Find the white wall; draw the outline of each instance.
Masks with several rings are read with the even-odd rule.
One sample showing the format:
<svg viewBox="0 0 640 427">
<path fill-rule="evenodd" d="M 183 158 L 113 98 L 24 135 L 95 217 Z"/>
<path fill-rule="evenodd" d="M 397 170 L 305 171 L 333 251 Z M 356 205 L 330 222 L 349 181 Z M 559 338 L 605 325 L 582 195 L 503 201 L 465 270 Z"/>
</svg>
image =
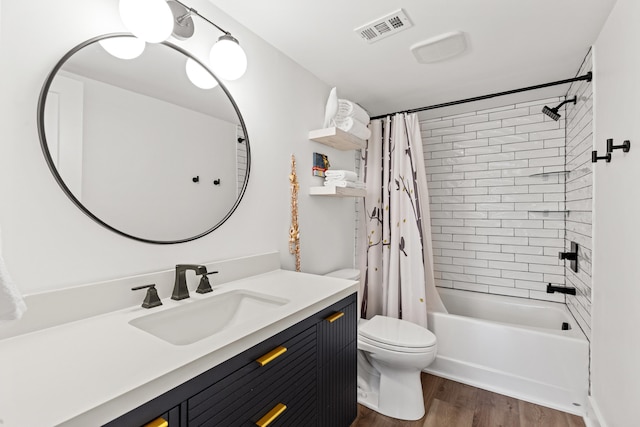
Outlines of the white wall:
<svg viewBox="0 0 640 427">
<path fill-rule="evenodd" d="M 318 184 L 318 179 L 310 176 L 312 151 L 328 153 L 334 167 L 353 168 L 354 153 L 337 151 L 306 139 L 308 130 L 321 127 L 329 87 L 204 0 L 190 0 L 189 5 L 235 35 L 247 52 L 249 62 L 247 74 L 241 79 L 227 84 L 243 114 L 251 147 L 251 178 L 244 198 L 235 214 L 217 231 L 193 242 L 175 245 L 151 245 L 124 238 L 96 224 L 76 208 L 59 189 L 44 161 L 36 129 L 36 108 L 40 90 L 50 70 L 68 50 L 85 40 L 100 34 L 124 30 L 118 16 L 117 2 L 112 0 L 79 1 L 3 0 L 1 6 L 0 101 L 0 225 L 3 231 L 3 254 L 8 267 L 21 290 L 27 293 L 169 268 L 177 263 L 217 260 L 276 250 L 280 250 L 284 268 L 293 269 L 294 259 L 288 254 L 289 202 L 289 163 L 291 153 L 296 154 L 301 191 L 299 200 L 303 271 L 317 273 L 351 265 L 353 256 L 354 201 L 350 199 L 329 199 L 307 197 L 307 187 Z M 219 31 L 196 18 L 196 39 L 178 43 L 206 61 L 210 45 L 220 36 Z"/>
<path fill-rule="evenodd" d="M 640 31 L 637 21 L 640 16 L 640 3 L 636 0 L 618 0 L 594 46 L 595 94 L 595 130 L 594 147 L 600 155 L 605 153 L 606 138 L 613 138 L 616 146 L 626 139 L 631 141 L 631 151 L 625 154 L 616 149 L 611 163 L 598 162 L 594 167 L 594 220 L 592 344 L 592 396 L 605 424 L 611 427 L 638 426 L 638 400 L 640 396 L 640 335 L 638 331 L 640 324 L 640 195 L 638 187 L 640 180 L 640 53 L 638 46 Z"/>
</svg>

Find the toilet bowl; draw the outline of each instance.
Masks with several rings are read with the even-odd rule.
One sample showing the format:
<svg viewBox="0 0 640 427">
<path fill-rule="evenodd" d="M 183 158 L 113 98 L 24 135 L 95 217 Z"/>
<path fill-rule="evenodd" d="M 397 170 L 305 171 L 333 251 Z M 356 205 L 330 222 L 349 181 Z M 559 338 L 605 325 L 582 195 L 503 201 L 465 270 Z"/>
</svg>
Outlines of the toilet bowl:
<svg viewBox="0 0 640 427">
<path fill-rule="evenodd" d="M 425 412 L 420 372 L 435 360 L 437 350 L 436 337 L 427 329 L 407 321 L 383 316 L 375 316 L 368 320 L 360 319 L 358 325 L 358 403 L 389 417 L 406 420 L 416 420 L 422 418 Z M 359 270 L 340 270 L 327 275 L 355 280 L 359 280 Z"/>
</svg>

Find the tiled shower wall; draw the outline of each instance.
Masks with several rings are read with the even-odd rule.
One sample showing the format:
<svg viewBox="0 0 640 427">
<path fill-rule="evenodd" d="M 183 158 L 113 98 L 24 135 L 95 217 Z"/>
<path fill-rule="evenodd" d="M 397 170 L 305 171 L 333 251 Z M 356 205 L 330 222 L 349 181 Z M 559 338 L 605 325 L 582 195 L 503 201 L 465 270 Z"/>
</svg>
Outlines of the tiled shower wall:
<svg viewBox="0 0 640 427">
<path fill-rule="evenodd" d="M 592 220 L 592 189 L 593 185 L 591 154 L 593 147 L 592 125 L 593 119 L 592 104 L 592 83 L 581 81 L 572 84 L 568 92 L 568 99 L 577 96 L 577 105 L 567 104 L 566 125 L 567 134 L 566 155 L 566 168 L 569 172 L 566 176 L 566 202 L 569 213 L 566 220 L 565 248 L 569 250 L 571 240 L 579 244 L 578 273 L 572 271 L 567 263 L 565 270 L 567 286 L 575 287 L 577 292 L 576 296 L 567 295 L 567 305 L 588 338 L 590 338 L 591 326 L 591 286 Z M 592 63 L 591 52 L 589 52 L 578 74 L 583 75 L 592 70 Z"/>
<path fill-rule="evenodd" d="M 546 284 L 565 284 L 564 261 L 559 260 L 557 253 L 564 250 L 565 213 L 565 112 L 557 123 L 541 113 L 543 105 L 557 106 L 564 98 L 551 98 L 429 120 L 421 122 L 427 178 L 429 184 L 435 272 L 438 286 L 489 293 L 565 302 L 564 294 L 546 294 Z"/>
</svg>

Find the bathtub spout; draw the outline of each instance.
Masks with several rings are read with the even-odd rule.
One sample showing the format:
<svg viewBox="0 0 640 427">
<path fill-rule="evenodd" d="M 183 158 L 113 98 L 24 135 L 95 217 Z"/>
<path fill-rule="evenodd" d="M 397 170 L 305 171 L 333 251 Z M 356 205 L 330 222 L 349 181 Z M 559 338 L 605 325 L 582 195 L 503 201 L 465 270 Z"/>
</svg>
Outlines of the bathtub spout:
<svg viewBox="0 0 640 427">
<path fill-rule="evenodd" d="M 547 286 L 547 293 L 552 293 L 556 292 L 573 295 L 576 295 L 576 289 L 573 287 L 554 286 L 549 283 Z"/>
</svg>

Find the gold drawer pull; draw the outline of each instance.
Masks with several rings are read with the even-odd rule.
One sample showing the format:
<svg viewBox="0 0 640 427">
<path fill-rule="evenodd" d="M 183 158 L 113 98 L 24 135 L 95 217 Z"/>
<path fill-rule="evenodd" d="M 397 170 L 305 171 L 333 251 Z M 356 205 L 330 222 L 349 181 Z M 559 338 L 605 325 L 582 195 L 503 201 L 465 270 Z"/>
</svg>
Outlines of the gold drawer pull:
<svg viewBox="0 0 640 427">
<path fill-rule="evenodd" d="M 168 423 L 165 419 L 161 418 L 158 418 L 149 423 L 142 427 L 168 427 L 169 424 Z"/>
<path fill-rule="evenodd" d="M 260 427 L 265 427 L 269 425 L 287 409 L 287 406 L 281 403 L 279 403 L 265 415 L 261 419 L 256 422 L 256 425 Z"/>
<path fill-rule="evenodd" d="M 287 348 L 280 346 L 259 358 L 255 360 L 260 366 L 264 366 L 283 354 L 287 351 Z"/>
<path fill-rule="evenodd" d="M 335 322 L 335 321 L 344 316 L 344 312 L 337 312 L 324 319 L 331 323 Z"/>
</svg>

